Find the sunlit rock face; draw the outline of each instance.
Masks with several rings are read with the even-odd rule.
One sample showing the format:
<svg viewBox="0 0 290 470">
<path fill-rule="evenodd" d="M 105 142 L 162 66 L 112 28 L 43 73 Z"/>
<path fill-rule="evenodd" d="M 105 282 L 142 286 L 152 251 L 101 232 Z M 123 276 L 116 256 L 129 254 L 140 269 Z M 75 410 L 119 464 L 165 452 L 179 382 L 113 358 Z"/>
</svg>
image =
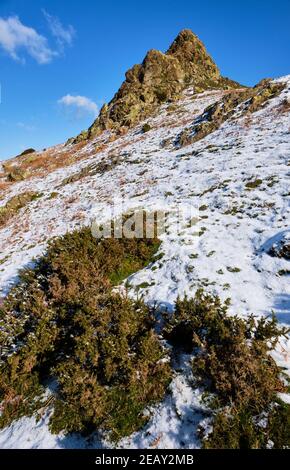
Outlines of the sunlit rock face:
<svg viewBox="0 0 290 470">
<path fill-rule="evenodd" d="M 239 84 L 221 76 L 218 68 L 197 36 L 189 30 L 183 30 L 178 35 L 166 53 L 155 50 L 150 50 L 141 64 L 134 65 L 131 69 L 126 72 L 126 78 L 122 85 L 109 104 L 104 104 L 99 116 L 88 131 L 82 133 L 74 140 L 77 142 L 94 136 L 106 129 L 113 129 L 128 128 L 149 116 L 164 102 L 173 101 L 179 98 L 182 91 L 190 85 L 194 86 L 194 90 L 199 93 L 207 89 L 220 88 L 236 88 Z"/>
</svg>

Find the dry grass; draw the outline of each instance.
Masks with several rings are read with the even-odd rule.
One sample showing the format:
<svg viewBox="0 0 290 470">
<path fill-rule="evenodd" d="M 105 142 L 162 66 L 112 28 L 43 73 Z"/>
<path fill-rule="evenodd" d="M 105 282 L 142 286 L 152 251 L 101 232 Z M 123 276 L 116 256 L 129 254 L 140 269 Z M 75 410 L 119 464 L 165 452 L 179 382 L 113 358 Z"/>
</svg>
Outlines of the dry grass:
<svg viewBox="0 0 290 470">
<path fill-rule="evenodd" d="M 7 181 L 1 181 L 0 179 L 0 196 L 2 200 L 5 197 L 7 189 L 10 187 L 11 183 Z"/>
<path fill-rule="evenodd" d="M 285 114 L 290 112 L 290 100 L 288 99 L 284 99 L 279 106 L 278 109 L 277 108 L 279 114 Z"/>
<path fill-rule="evenodd" d="M 84 221 L 86 217 L 86 215 L 84 211 L 80 211 L 80 210 L 76 212 L 72 217 L 72 221 Z"/>
<path fill-rule="evenodd" d="M 67 150 L 61 150 L 53 148 L 40 153 L 32 154 L 25 156 L 18 157 L 5 163 L 4 166 L 5 173 L 1 176 L 8 178 L 11 172 L 15 173 L 16 172 L 24 176 L 20 179 L 28 179 L 32 177 L 42 177 L 54 171 L 71 165 L 102 151 L 106 148 L 106 144 L 102 144 L 90 150 L 81 152 L 82 149 L 86 146 L 87 142 L 80 142 L 72 147 L 68 147 Z M 9 185 L 8 181 L 2 181 L 1 183 L 4 189 Z M 10 181 L 14 182 L 13 177 Z"/>
<path fill-rule="evenodd" d="M 243 121 L 243 128 L 245 129 L 249 129 L 251 126 L 253 122 L 252 115 L 248 112 L 247 112 Z"/>
</svg>

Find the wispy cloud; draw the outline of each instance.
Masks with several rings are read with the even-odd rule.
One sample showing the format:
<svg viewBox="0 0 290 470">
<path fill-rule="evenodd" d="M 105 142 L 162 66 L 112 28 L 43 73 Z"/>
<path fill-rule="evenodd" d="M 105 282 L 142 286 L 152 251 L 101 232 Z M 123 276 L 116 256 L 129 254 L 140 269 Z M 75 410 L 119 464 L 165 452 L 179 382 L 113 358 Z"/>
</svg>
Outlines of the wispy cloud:
<svg viewBox="0 0 290 470">
<path fill-rule="evenodd" d="M 22 122 L 18 122 L 17 125 L 18 128 L 23 129 L 23 130 L 28 132 L 32 132 L 36 130 L 36 127 L 33 125 L 27 124 Z"/>
<path fill-rule="evenodd" d="M 24 25 L 21 21 L 18 16 L 11 16 L 7 18 L 0 17 L 0 47 L 11 57 L 15 60 L 24 63 L 26 53 L 40 64 L 46 64 L 50 62 L 56 57 L 60 56 L 63 53 L 66 46 L 71 46 L 75 35 L 75 29 L 70 25 L 66 27 L 62 24 L 58 17 L 52 16 L 44 10 L 42 10 L 48 24 L 49 29 L 55 43 L 54 47 L 49 46 L 47 37 L 37 32 L 34 28 Z"/>
<path fill-rule="evenodd" d="M 98 111 L 98 107 L 96 103 L 90 99 L 84 96 L 75 96 L 68 94 L 67 95 L 58 100 L 58 104 L 64 108 L 70 111 L 70 113 L 74 115 L 74 117 L 80 118 L 87 114 L 91 114 L 97 117 Z"/>
<path fill-rule="evenodd" d="M 48 45 L 47 39 L 32 28 L 24 25 L 17 16 L 12 16 L 5 19 L 0 17 L 0 45 L 15 61 L 25 62 L 24 56 L 19 54 L 24 51 L 33 58 L 40 64 L 48 64 L 54 57 L 58 55 L 58 52 L 51 49 Z"/>
<path fill-rule="evenodd" d="M 76 32 L 72 25 L 65 27 L 61 22 L 59 18 L 54 16 L 50 14 L 44 9 L 42 11 L 46 19 L 51 33 L 55 38 L 60 49 L 63 50 L 66 45 L 72 45 L 73 39 L 76 33 Z"/>
</svg>

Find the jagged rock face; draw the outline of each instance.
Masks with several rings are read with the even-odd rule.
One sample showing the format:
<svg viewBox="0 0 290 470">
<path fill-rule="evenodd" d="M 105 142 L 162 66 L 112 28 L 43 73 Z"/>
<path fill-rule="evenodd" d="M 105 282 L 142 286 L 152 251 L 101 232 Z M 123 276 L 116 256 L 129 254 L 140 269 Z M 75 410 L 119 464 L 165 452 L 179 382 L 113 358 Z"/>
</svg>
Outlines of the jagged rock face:
<svg viewBox="0 0 290 470">
<path fill-rule="evenodd" d="M 210 88 L 235 88 L 238 84 L 225 78 L 221 77 L 219 70 L 198 37 L 189 30 L 183 30 L 177 37 L 169 49 L 165 54 L 156 50 L 149 50 L 142 64 L 134 65 L 126 74 L 126 78 L 119 90 L 109 104 L 103 106 L 99 116 L 87 132 L 82 133 L 75 141 L 78 141 L 93 137 L 106 129 L 119 129 L 123 127 L 130 127 L 149 116 L 163 102 L 177 99 L 182 91 L 188 86 L 193 85 L 198 93 Z"/>
<path fill-rule="evenodd" d="M 176 58 L 181 66 L 185 74 L 185 81 L 188 83 L 200 84 L 200 86 L 206 85 L 207 80 L 208 81 L 218 82 L 220 78 L 220 73 L 218 68 L 207 52 L 203 44 L 196 35 L 195 35 L 189 30 L 183 30 L 177 37 L 169 49 L 166 54 Z"/>
</svg>

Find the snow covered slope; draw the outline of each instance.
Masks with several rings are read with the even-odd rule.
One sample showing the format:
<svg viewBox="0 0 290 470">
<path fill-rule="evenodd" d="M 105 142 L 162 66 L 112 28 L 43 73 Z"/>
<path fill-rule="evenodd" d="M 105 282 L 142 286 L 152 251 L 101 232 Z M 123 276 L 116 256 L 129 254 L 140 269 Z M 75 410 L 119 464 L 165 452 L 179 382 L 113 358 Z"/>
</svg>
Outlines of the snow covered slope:
<svg viewBox="0 0 290 470">
<path fill-rule="evenodd" d="M 236 114 L 217 130 L 196 143 L 180 148 L 176 147 L 176 140 L 181 131 L 199 117 L 208 106 L 221 99 L 227 91 L 209 91 L 196 95 L 191 88 L 185 91 L 180 102 L 163 105 L 157 115 L 148 120 L 152 130 L 142 133 L 143 123 L 122 136 L 115 138 L 107 131 L 90 142 L 78 147 L 61 145 L 49 150 L 49 155 L 73 155 L 72 164 L 59 165 L 56 169 L 47 168 L 45 176 L 35 169 L 35 173 L 23 181 L 1 185 L 2 207 L 15 195 L 29 191 L 37 193 L 38 197 L 23 208 L 0 229 L 1 256 L 0 263 L 0 285 L 3 296 L 16 279 L 18 270 L 44 251 L 48 240 L 82 225 L 109 217 L 112 205 L 117 213 L 136 207 L 146 208 L 169 207 L 177 204 L 186 210 L 197 209 L 199 220 L 198 227 L 185 224 L 178 235 L 169 229 L 162 237 L 160 260 L 153 271 L 150 266 L 130 278 L 131 290 L 141 285 L 147 302 L 156 301 L 169 308 L 178 295 L 193 294 L 198 287 L 202 286 L 224 299 L 231 297 L 231 312 L 246 316 L 250 313 L 267 315 L 274 311 L 282 323 L 290 325 L 290 303 L 289 260 L 268 255 L 268 251 L 276 243 L 289 236 L 290 114 L 283 104 L 290 102 L 290 75 L 277 80 L 287 85 L 280 95 L 268 101 L 260 111 L 250 114 Z M 190 373 L 185 355 L 172 384 L 172 394 L 158 407 L 153 410 L 151 420 L 144 430 L 118 444 L 122 447 L 148 447 L 163 448 L 198 447 L 197 426 L 204 418 L 199 393 L 190 387 Z M 25 418 L 0 432 L 0 448 L 84 447 L 108 446 L 97 438 L 87 441 L 77 437 L 52 436 L 47 429 L 47 415 L 37 424 L 33 418 Z M 274 358 L 290 372 L 290 338 L 277 346 Z M 47 152 L 37 155 L 38 161 L 46 160 Z"/>
</svg>

